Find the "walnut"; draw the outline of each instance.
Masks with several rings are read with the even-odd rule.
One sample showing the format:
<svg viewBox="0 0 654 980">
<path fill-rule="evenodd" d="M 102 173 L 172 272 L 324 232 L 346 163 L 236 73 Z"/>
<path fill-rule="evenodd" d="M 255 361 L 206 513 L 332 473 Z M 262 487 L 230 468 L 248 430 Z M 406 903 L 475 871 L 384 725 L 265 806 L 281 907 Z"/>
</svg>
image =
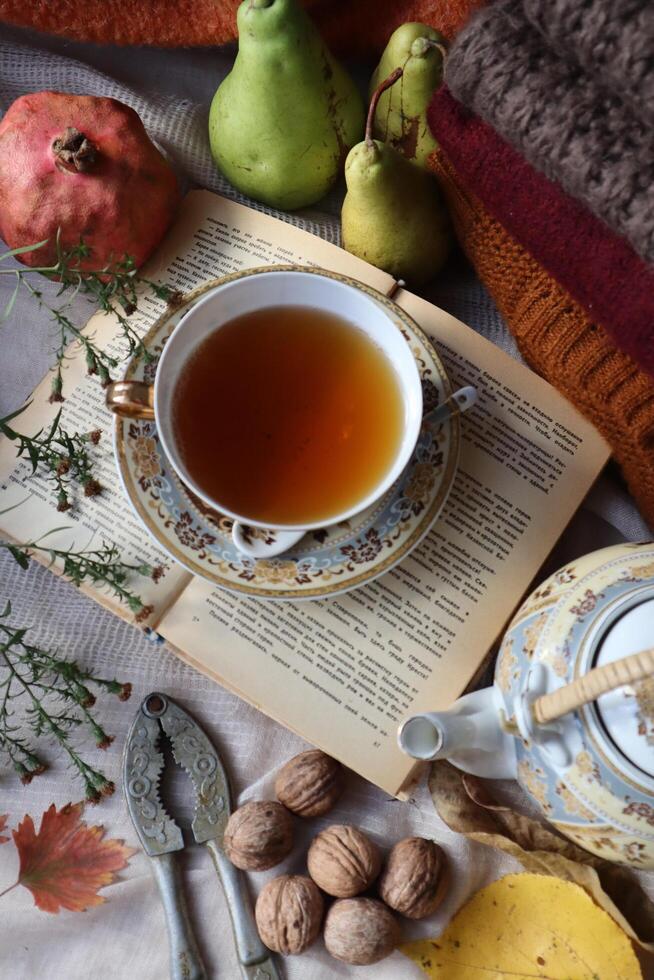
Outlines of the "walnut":
<svg viewBox="0 0 654 980">
<path fill-rule="evenodd" d="M 405 916 L 414 919 L 421 919 L 433 913 L 443 898 L 447 885 L 447 861 L 445 853 L 440 846 L 433 841 L 417 837 L 403 839 L 397 843 L 390 852 L 379 882 L 379 893 L 384 902 L 393 909 Z"/>
<path fill-rule="evenodd" d="M 255 916 L 259 934 L 264 944 L 274 951 L 286 955 L 300 954 L 312 944 L 319 934 L 324 908 L 322 895 L 312 880 L 306 876 L 292 875 L 282 875 L 268 882 L 259 895 L 256 903 Z"/>
<path fill-rule="evenodd" d="M 390 954 L 400 942 L 400 927 L 392 912 L 381 902 L 375 899 L 363 898 L 337 900 L 328 911 L 325 923 L 324 940 L 326 948 L 333 957 L 353 965 L 366 965 L 378 962 Z"/>
<path fill-rule="evenodd" d="M 294 757 L 280 770 L 275 783 L 275 792 L 278 800 L 294 813 L 305 818 L 324 815 L 332 808 L 342 793 L 344 782 L 343 768 L 338 762 L 319 750 L 309 750 Z"/>
<path fill-rule="evenodd" d="M 381 858 L 377 847 L 364 833 L 354 826 L 342 825 L 332 825 L 320 833 L 312 842 L 307 855 L 307 862 L 309 873 L 318 886 L 329 895 L 341 898 L 351 897 L 367 889 L 378 875 L 381 864 Z"/>
<path fill-rule="evenodd" d="M 246 870 L 265 870 L 274 866 L 284 859 L 291 851 L 293 844 L 293 827 L 291 815 L 281 804 L 275 801 L 260 801 L 247 803 L 235 811 L 228 820 L 224 836 L 224 849 L 227 856 L 236 867 Z"/>
</svg>

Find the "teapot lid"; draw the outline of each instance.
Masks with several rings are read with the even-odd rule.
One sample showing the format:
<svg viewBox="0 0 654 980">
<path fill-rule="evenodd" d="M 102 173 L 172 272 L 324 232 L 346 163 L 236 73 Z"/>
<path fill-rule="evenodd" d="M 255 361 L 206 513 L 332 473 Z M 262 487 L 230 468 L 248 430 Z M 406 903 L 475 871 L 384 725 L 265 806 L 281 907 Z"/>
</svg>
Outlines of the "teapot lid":
<svg viewBox="0 0 654 980">
<path fill-rule="evenodd" d="M 626 685 L 608 692 L 597 699 L 595 709 L 598 720 L 605 733 L 622 755 L 643 772 L 654 777 L 654 676 L 631 685 Z M 654 598 L 648 598 L 631 608 L 610 624 L 601 637 L 596 649 L 593 666 L 602 666 L 643 650 L 654 648 Z"/>
</svg>

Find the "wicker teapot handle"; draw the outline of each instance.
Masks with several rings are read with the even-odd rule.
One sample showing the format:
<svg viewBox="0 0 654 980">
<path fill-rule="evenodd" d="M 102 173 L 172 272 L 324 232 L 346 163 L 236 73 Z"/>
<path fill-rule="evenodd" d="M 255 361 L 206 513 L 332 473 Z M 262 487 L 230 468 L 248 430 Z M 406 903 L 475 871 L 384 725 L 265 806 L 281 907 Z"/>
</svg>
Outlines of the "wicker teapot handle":
<svg viewBox="0 0 654 980">
<path fill-rule="evenodd" d="M 538 724 L 544 724 L 553 721 L 608 692 L 623 685 L 630 684 L 654 675 L 654 647 L 593 669 L 583 676 L 551 693 L 541 696 L 534 701 L 532 707 L 533 719 Z"/>
</svg>

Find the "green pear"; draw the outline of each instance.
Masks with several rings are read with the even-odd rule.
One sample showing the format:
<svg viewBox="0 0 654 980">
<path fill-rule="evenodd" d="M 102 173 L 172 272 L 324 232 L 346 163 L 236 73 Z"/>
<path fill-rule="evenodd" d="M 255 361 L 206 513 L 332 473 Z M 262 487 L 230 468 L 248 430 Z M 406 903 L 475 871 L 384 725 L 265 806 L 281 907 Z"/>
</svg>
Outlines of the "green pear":
<svg viewBox="0 0 654 980">
<path fill-rule="evenodd" d="M 223 173 L 238 190 L 275 208 L 294 209 L 312 204 L 325 195 L 341 173 L 348 150 L 361 138 L 364 126 L 364 106 L 353 81 L 327 50 L 316 28 L 297 0 L 242 0 L 237 13 L 239 47 L 233 68 L 216 91 L 210 110 L 209 133 L 212 154 Z"/>
<path fill-rule="evenodd" d="M 397 67 L 404 69 L 401 83 L 382 94 L 375 115 L 373 134 L 378 139 L 389 142 L 409 159 L 424 167 L 428 156 L 437 146 L 428 126 L 426 114 L 428 105 L 435 90 L 441 84 L 446 40 L 438 31 L 424 24 L 412 22 L 400 26 L 392 35 L 371 80 L 370 93 Z"/>
<path fill-rule="evenodd" d="M 390 145 L 372 139 L 372 124 L 377 103 L 382 92 L 401 77 L 402 69 L 398 68 L 375 91 L 369 109 L 365 139 L 350 151 L 344 168 L 347 190 L 342 209 L 342 235 L 344 247 L 353 254 L 386 271 L 396 278 L 418 285 L 432 278 L 445 262 L 450 246 L 449 220 L 436 180 L 425 171 L 410 162 Z"/>
</svg>

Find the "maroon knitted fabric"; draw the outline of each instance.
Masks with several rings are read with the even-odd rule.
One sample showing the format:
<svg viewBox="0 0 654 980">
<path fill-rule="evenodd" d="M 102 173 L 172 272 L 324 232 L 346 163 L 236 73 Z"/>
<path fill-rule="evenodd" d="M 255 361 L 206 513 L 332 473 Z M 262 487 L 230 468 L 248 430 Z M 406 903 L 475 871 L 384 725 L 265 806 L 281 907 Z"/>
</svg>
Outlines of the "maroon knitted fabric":
<svg viewBox="0 0 654 980">
<path fill-rule="evenodd" d="M 489 126 L 456 101 L 444 85 L 433 97 L 428 113 L 429 124 L 435 137 L 466 184 L 490 212 L 575 299 L 611 334 L 617 345 L 654 376 L 654 267 L 644 262 L 624 239 L 614 233 L 580 203 L 536 170 Z"/>
</svg>

